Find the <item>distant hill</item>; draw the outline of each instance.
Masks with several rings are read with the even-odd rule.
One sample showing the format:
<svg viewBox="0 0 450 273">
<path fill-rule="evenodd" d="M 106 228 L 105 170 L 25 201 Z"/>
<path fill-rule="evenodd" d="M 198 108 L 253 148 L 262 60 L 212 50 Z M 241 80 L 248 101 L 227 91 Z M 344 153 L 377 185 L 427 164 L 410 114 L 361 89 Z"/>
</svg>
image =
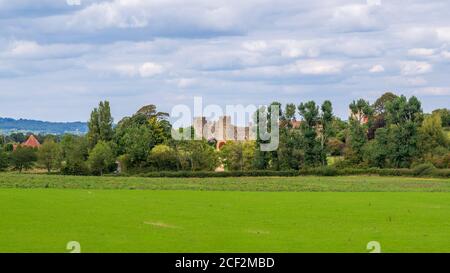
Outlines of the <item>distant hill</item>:
<svg viewBox="0 0 450 273">
<path fill-rule="evenodd" d="M 0 134 L 8 134 L 16 132 L 31 132 L 37 134 L 41 133 L 44 134 L 58 134 L 58 135 L 67 133 L 78 134 L 84 134 L 88 131 L 87 127 L 87 123 L 83 122 L 50 122 L 34 120 L 5 118 L 0 118 Z"/>
</svg>

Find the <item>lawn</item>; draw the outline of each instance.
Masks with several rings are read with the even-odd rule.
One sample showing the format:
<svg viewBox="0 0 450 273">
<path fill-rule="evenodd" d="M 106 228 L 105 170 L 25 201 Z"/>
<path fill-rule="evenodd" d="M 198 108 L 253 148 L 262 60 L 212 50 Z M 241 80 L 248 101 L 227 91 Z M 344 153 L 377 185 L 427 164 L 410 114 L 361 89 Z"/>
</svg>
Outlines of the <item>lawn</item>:
<svg viewBox="0 0 450 273">
<path fill-rule="evenodd" d="M 367 252 L 366 245 L 369 241 L 379 241 L 383 252 L 450 252 L 450 207 L 449 180 L 377 177 L 335 177 L 331 178 L 311 177 L 279 178 L 219 178 L 209 179 L 89 178 L 34 175 L 23 175 L 1 174 L 0 179 L 0 252 L 68 252 L 65 248 L 68 241 L 80 241 L 83 252 Z M 129 190 L 142 188 L 154 190 Z"/>
<path fill-rule="evenodd" d="M 71 189 L 120 189 L 143 190 L 186 190 L 219 191 L 264 191 L 273 192 L 278 191 L 301 192 L 417 192 L 450 192 L 450 179 L 428 178 L 390 177 L 368 176 L 348 176 L 326 177 L 309 176 L 291 177 L 249 177 L 227 178 L 149 178 L 127 177 L 89 177 L 30 174 L 23 175 L 10 173 L 0 173 L 0 188 L 48 188 Z"/>
</svg>

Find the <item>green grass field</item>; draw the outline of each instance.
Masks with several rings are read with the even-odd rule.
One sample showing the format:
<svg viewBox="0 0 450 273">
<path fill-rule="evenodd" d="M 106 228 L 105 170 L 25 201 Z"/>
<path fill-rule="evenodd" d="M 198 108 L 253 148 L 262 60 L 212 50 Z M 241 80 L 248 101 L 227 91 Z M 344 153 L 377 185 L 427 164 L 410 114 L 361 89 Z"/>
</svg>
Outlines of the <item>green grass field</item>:
<svg viewBox="0 0 450 273">
<path fill-rule="evenodd" d="M 34 175 L 0 174 L 0 252 L 68 252 L 65 245 L 70 241 L 81 242 L 82 252 L 368 252 L 365 247 L 369 241 L 379 241 L 383 252 L 450 252 L 450 180 L 389 177 L 329 177 L 181 179 L 175 178 L 129 178 L 71 177 Z"/>
</svg>

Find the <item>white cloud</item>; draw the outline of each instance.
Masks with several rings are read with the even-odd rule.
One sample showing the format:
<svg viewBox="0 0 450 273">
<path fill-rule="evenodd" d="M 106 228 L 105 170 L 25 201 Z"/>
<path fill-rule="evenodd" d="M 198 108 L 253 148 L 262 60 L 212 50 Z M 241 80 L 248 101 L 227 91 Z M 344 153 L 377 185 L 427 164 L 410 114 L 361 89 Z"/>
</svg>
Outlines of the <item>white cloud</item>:
<svg viewBox="0 0 450 273">
<path fill-rule="evenodd" d="M 135 65 L 127 64 L 122 64 L 118 65 L 115 65 L 113 69 L 118 73 L 123 76 L 132 77 L 138 74 L 138 69 Z"/>
<path fill-rule="evenodd" d="M 373 91 L 389 89 L 406 92 L 428 86 L 450 86 L 448 74 L 450 70 L 450 17 L 447 13 L 450 8 L 450 1 L 439 0 L 421 1 L 335 0 L 314 1 L 298 0 L 272 0 L 81 0 L 81 6 L 68 6 L 65 0 L 20 0 L 14 1 L 0 0 L 0 18 L 4 18 L 0 31 L 0 93 L 4 99 L 0 101 L 0 108 L 8 114 L 18 110 L 14 94 L 31 93 L 37 98 L 49 98 L 67 103 L 54 103 L 65 108 L 69 102 L 78 99 L 79 93 L 63 86 L 80 86 L 91 98 L 92 106 L 97 101 L 106 97 L 117 101 L 126 96 L 128 103 L 120 103 L 121 111 L 131 113 L 145 100 L 150 100 L 162 107 L 182 88 L 186 89 L 182 98 L 186 102 L 195 94 L 203 95 L 213 102 L 266 103 L 271 100 L 287 101 L 291 98 L 281 91 L 291 88 L 295 93 L 299 90 L 310 95 L 310 99 L 320 100 L 326 97 L 336 101 L 336 111 L 347 111 L 347 102 Z M 48 110 L 47 116 L 67 116 L 64 111 L 54 114 Z M 441 89 L 430 89 L 428 93 L 447 94 Z M 47 87 L 55 92 L 50 96 L 42 96 Z M 21 109 L 42 109 L 37 102 L 34 107 Z M 424 104 L 438 101 L 427 100 L 425 95 Z"/>
<path fill-rule="evenodd" d="M 369 71 L 369 72 L 374 73 L 380 73 L 385 71 L 385 68 L 381 65 L 374 65 Z"/>
<path fill-rule="evenodd" d="M 367 0 L 367 4 L 370 6 L 378 6 L 382 4 L 382 1 L 380 0 Z"/>
<path fill-rule="evenodd" d="M 450 27 L 440 27 L 436 29 L 436 31 L 437 35 L 440 40 L 446 42 L 450 42 Z"/>
<path fill-rule="evenodd" d="M 441 51 L 441 56 L 446 59 L 449 59 L 450 61 L 450 51 L 443 51 L 442 53 Z"/>
<path fill-rule="evenodd" d="M 434 49 L 424 48 L 416 48 L 408 50 L 408 55 L 413 56 L 421 56 L 426 57 L 431 56 L 435 54 L 435 50 Z"/>
<path fill-rule="evenodd" d="M 197 83 L 197 79 L 191 78 L 182 78 L 177 80 L 177 86 L 180 88 L 187 88 L 192 86 L 196 84 Z"/>
<path fill-rule="evenodd" d="M 43 49 L 35 42 L 33 41 L 15 41 L 13 42 L 12 42 L 9 50 L 10 54 L 14 56 L 29 56 L 35 54 Z"/>
<path fill-rule="evenodd" d="M 432 71 L 432 65 L 426 62 L 410 61 L 406 61 L 408 62 L 403 62 L 400 64 L 401 68 L 401 71 L 402 75 L 407 75 L 405 76 L 412 75 L 417 75 L 424 74 L 428 73 Z"/>
<path fill-rule="evenodd" d="M 320 50 L 319 45 L 315 44 L 318 42 L 308 41 L 285 40 L 276 41 L 281 48 L 281 56 L 290 58 L 307 57 L 313 58 L 320 56 Z"/>
<path fill-rule="evenodd" d="M 4 49 L 0 54 L 0 57 L 10 58 L 25 59 L 42 59 L 61 58 L 81 55 L 81 54 L 89 52 L 92 48 L 91 46 L 84 44 L 48 44 L 44 45 L 40 44 L 35 41 L 27 40 L 13 40 L 8 43 Z"/>
<path fill-rule="evenodd" d="M 364 31 L 377 29 L 382 26 L 382 21 L 379 20 L 380 5 L 370 5 L 352 4 L 350 5 L 346 5 L 336 8 L 333 14 L 331 21 L 331 26 L 339 29 L 345 31 Z"/>
<path fill-rule="evenodd" d="M 160 64 L 150 62 L 146 62 L 139 67 L 139 73 L 141 77 L 146 78 L 155 76 L 160 74 L 163 73 L 164 69 L 163 66 L 159 65 Z"/>
<path fill-rule="evenodd" d="M 263 41 L 259 40 L 261 41 L 252 41 L 244 42 L 242 46 L 243 46 L 244 49 L 251 51 L 262 51 L 266 50 L 269 46 L 268 46 L 267 42 Z"/>
<path fill-rule="evenodd" d="M 325 75 L 338 74 L 342 71 L 343 63 L 336 61 L 314 60 L 308 60 L 304 61 L 298 61 L 288 69 L 288 71 L 295 72 L 306 75 Z"/>
<path fill-rule="evenodd" d="M 438 96 L 443 96 L 450 95 L 450 88 L 446 87 L 425 87 L 427 88 L 422 88 L 415 91 L 414 93 L 419 95 Z"/>
<path fill-rule="evenodd" d="M 420 77 L 411 77 L 413 78 L 408 78 L 406 79 L 406 83 L 411 86 L 422 86 L 426 84 L 427 84 L 427 82 L 424 78 Z"/>
</svg>

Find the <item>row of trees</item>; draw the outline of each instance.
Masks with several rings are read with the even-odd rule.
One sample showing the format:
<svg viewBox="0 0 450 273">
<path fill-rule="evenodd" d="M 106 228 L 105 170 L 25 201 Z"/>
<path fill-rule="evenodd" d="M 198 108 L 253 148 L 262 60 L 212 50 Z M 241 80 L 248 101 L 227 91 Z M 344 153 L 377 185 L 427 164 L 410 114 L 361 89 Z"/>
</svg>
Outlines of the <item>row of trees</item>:
<svg viewBox="0 0 450 273">
<path fill-rule="evenodd" d="M 199 140 L 175 140 L 171 138 L 171 125 L 168 121 L 168 113 L 158 112 L 155 105 L 145 106 L 131 116 L 123 119 L 114 126 L 109 103 L 105 101 L 92 111 L 88 124 L 89 132 L 86 136 L 65 135 L 61 137 L 50 136 L 44 137 L 44 142 L 40 149 L 36 150 L 20 146 L 14 150 L 10 142 L 3 140 L 0 156 L 0 169 L 6 169 L 12 166 L 19 171 L 32 167 L 36 162 L 49 171 L 58 170 L 65 174 L 93 174 L 102 175 L 119 169 L 123 171 L 177 171 L 181 170 L 198 171 L 211 171 L 222 165 L 227 170 L 292 170 L 329 165 L 333 157 L 333 164 L 350 167 L 408 168 L 415 164 L 429 162 L 440 168 L 450 168 L 449 137 L 443 128 L 450 127 L 450 111 L 446 109 L 439 109 L 430 114 L 424 114 L 419 100 L 415 97 L 408 98 L 390 93 L 386 93 L 373 104 L 361 99 L 350 103 L 350 119 L 346 122 L 334 116 L 332 102 L 326 101 L 318 106 L 313 100 L 297 105 L 290 103 L 283 107 L 280 103 L 274 102 L 279 108 L 279 147 L 273 151 L 262 151 L 261 146 L 265 141 L 259 138 L 254 141 L 237 142 L 229 140 L 220 151 L 215 151 L 215 141 Z M 264 117 L 270 129 L 271 108 L 265 111 L 260 111 L 255 114 L 255 124 Z"/>
</svg>

